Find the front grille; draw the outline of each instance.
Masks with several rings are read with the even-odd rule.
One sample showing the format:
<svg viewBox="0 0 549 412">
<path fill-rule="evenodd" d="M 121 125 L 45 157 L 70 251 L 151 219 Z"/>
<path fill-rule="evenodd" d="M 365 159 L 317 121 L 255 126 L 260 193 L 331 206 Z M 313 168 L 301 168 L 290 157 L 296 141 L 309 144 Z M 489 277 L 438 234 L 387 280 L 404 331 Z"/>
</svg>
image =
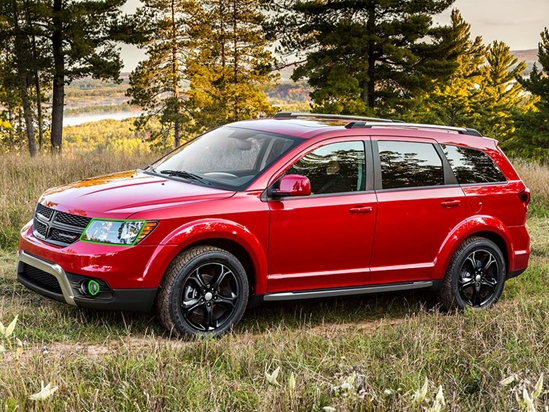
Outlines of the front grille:
<svg viewBox="0 0 549 412">
<path fill-rule="evenodd" d="M 51 274 L 29 265 L 23 263 L 23 272 L 19 275 L 26 277 L 28 280 L 37 285 L 52 292 L 58 293 L 62 293 L 58 280 Z"/>
<path fill-rule="evenodd" d="M 79 239 L 82 233 L 92 219 L 84 216 L 74 215 L 49 208 L 39 203 L 36 208 L 33 225 L 33 232 L 36 237 L 50 243 L 62 246 L 70 245 Z"/>
<path fill-rule="evenodd" d="M 64 224 L 84 228 L 86 228 L 91 219 L 86 217 L 74 215 L 62 212 L 57 212 L 54 218 L 54 222 L 58 222 Z"/>
<path fill-rule="evenodd" d="M 74 242 L 80 237 L 81 233 L 76 232 L 72 232 L 61 230 L 55 229 L 57 228 L 52 228 L 49 238 L 51 240 L 53 240 L 59 242 L 64 242 L 69 244 Z"/>
<path fill-rule="evenodd" d="M 36 214 L 40 214 L 46 218 L 47 220 L 51 219 L 52 213 L 53 215 L 54 210 L 46 207 L 41 204 L 38 204 L 36 210 Z"/>
<path fill-rule="evenodd" d="M 34 230 L 39 233 L 42 237 L 45 237 L 47 232 L 47 226 L 39 221 L 35 218 L 34 223 Z"/>
</svg>

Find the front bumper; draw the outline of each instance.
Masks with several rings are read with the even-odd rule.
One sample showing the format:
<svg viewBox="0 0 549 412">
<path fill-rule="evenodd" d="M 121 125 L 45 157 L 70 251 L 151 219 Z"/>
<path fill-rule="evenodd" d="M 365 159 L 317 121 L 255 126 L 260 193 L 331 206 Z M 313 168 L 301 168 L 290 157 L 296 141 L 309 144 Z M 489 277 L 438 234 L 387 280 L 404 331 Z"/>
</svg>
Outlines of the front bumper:
<svg viewBox="0 0 549 412">
<path fill-rule="evenodd" d="M 17 280 L 31 290 L 49 298 L 75 306 L 97 309 L 138 311 L 147 312 L 151 310 L 156 296 L 157 288 L 125 289 L 112 289 L 104 280 L 68 273 L 59 265 L 23 251 L 19 251 L 17 265 Z M 90 282 L 95 282 L 94 291 L 90 293 Z"/>
</svg>

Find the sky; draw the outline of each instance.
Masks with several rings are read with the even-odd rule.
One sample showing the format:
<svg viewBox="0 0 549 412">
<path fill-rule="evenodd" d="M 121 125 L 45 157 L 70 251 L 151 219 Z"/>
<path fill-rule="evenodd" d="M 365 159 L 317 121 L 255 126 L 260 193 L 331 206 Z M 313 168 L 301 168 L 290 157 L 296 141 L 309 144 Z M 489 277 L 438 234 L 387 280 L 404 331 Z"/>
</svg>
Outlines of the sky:
<svg viewBox="0 0 549 412">
<path fill-rule="evenodd" d="M 452 7 L 459 9 L 465 21 L 471 25 L 471 36 L 482 36 L 484 43 L 487 44 L 497 40 L 505 42 L 513 50 L 537 49 L 541 33 L 545 27 L 549 27 L 549 0 L 456 0 Z M 450 9 L 434 20 L 447 25 L 450 21 Z"/>
<path fill-rule="evenodd" d="M 549 0 L 456 0 L 452 7 L 459 9 L 465 21 L 471 25 L 471 33 L 473 37 L 482 36 L 484 43 L 488 44 L 496 40 L 503 41 L 513 50 L 521 50 L 536 49 L 540 40 L 540 34 L 545 27 L 549 27 Z M 132 46 L 122 46 L 122 57 L 125 64 L 124 71 L 132 71 L 138 62 L 144 58 L 143 52 Z M 439 16 L 436 16 L 434 20 L 441 24 L 449 24 L 451 8 Z M 128 0 L 123 10 L 130 13 L 140 4 L 138 0 Z"/>
</svg>

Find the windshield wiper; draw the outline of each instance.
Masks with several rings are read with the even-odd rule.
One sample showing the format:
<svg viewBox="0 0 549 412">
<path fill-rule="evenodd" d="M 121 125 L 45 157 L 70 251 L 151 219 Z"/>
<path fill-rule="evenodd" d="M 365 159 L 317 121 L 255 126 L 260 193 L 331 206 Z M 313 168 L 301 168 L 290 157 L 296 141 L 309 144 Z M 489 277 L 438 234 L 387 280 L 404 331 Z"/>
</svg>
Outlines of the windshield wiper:
<svg viewBox="0 0 549 412">
<path fill-rule="evenodd" d="M 210 185 L 211 187 L 212 183 L 200 176 L 196 174 L 182 170 L 163 170 L 158 173 L 172 176 L 181 177 L 188 180 L 194 180 L 204 184 Z"/>
</svg>

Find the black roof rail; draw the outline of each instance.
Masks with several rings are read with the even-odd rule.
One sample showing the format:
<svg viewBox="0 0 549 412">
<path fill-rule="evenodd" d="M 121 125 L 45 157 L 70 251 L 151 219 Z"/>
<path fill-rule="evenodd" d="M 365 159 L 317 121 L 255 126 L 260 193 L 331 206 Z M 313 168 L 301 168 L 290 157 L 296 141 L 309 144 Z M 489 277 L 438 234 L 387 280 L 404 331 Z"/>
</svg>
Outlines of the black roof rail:
<svg viewBox="0 0 549 412">
<path fill-rule="evenodd" d="M 484 136 L 477 130 L 472 128 L 465 128 L 448 126 L 428 124 L 422 124 L 399 122 L 393 122 L 391 126 L 398 127 L 405 127 L 421 129 L 430 129 L 452 131 L 456 132 L 461 134 L 482 137 Z M 389 126 L 386 122 L 368 122 L 358 121 L 356 122 L 352 122 L 344 126 L 348 129 L 361 128 L 384 127 Z"/>
<path fill-rule="evenodd" d="M 275 118 L 291 118 L 306 117 L 324 119 L 332 119 L 351 120 L 368 121 L 372 122 L 393 123 L 400 123 L 403 121 L 382 118 L 368 117 L 360 116 L 331 114 L 311 113 L 288 112 L 279 112 L 272 117 Z"/>
</svg>

